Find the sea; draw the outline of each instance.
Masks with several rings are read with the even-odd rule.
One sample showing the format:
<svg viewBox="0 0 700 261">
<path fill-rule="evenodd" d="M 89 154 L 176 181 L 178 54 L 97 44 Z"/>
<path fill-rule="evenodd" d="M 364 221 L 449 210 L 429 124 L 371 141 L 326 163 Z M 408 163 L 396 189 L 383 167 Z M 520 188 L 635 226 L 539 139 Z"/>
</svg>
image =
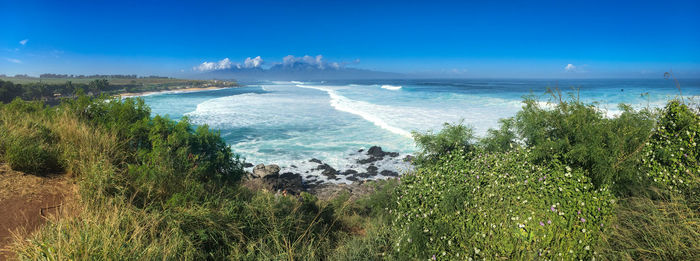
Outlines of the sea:
<svg viewBox="0 0 700 261">
<path fill-rule="evenodd" d="M 142 97 L 152 109 L 152 114 L 165 115 L 176 120 L 187 118 L 196 125 L 207 125 L 220 133 L 232 150 L 247 162 L 254 164 L 276 164 L 285 169 L 294 168 L 306 173 L 317 165 L 309 164 L 309 159 L 318 159 L 337 169 L 350 168 L 358 158 L 358 150 L 380 145 L 384 151 L 398 152 L 404 155 L 414 154 L 417 148 L 412 138 L 412 132 L 440 131 L 444 123 L 462 123 L 471 127 L 477 136 L 484 136 L 490 128 L 498 128 L 500 119 L 514 116 L 522 107 L 524 97 L 536 98 L 545 107 L 561 99 L 578 99 L 587 103 L 595 103 L 610 118 L 620 113 L 619 104 L 624 103 L 637 108 L 649 107 L 654 108 L 663 107 L 668 100 L 680 97 L 697 102 L 700 98 L 700 80 L 679 80 L 680 89 L 672 79 L 656 79 L 602 79 L 572 80 L 550 79 L 535 80 L 497 79 L 458 79 L 319 81 L 273 81 L 243 82 L 244 87 L 190 92 L 171 92 L 151 94 Z M 397 161 L 384 167 L 400 173 L 409 167 Z"/>
</svg>

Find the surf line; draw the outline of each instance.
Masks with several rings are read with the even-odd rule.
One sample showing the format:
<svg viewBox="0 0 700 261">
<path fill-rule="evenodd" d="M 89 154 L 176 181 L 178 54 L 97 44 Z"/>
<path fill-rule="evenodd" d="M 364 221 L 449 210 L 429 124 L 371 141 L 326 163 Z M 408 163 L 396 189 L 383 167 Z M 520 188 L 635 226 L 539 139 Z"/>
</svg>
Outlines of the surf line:
<svg viewBox="0 0 700 261">
<path fill-rule="evenodd" d="M 390 125 L 380 118 L 369 112 L 361 110 L 361 107 L 380 106 L 365 102 L 352 100 L 339 94 L 334 90 L 316 86 L 298 85 L 296 87 L 325 91 L 330 97 L 330 105 L 337 110 L 353 114 L 359 116 L 364 119 L 383 129 L 387 130 L 391 132 L 408 138 L 412 138 L 412 134 L 409 132 L 400 128 L 396 127 Z"/>
</svg>

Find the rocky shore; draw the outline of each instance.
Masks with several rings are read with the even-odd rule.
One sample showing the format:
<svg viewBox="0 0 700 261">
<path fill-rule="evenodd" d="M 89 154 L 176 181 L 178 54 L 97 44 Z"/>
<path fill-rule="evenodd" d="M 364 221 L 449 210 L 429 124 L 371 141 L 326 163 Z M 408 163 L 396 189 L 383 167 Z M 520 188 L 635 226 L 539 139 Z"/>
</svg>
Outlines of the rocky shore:
<svg viewBox="0 0 700 261">
<path fill-rule="evenodd" d="M 320 198 L 330 198 L 346 192 L 353 196 L 369 193 L 370 188 L 364 185 L 367 181 L 397 178 L 402 173 L 412 170 L 411 163 L 412 155 L 401 155 L 397 152 L 384 152 L 381 147 L 373 146 L 367 150 L 361 149 L 349 155 L 354 163 L 341 169 L 332 166 L 318 159 L 314 158 L 298 163 L 304 167 L 293 165 L 283 167 L 273 164 L 260 164 L 254 165 L 249 163 L 244 167 L 253 169 L 246 173 L 244 184 L 252 189 L 262 189 L 287 194 L 298 194 L 302 192 L 308 192 L 316 195 Z"/>
</svg>

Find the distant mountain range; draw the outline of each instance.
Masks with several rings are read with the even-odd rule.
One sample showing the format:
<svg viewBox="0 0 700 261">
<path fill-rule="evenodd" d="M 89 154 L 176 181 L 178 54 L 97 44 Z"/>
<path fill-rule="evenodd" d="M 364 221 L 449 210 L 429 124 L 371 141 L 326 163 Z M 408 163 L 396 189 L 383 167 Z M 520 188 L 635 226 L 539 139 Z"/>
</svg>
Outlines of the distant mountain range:
<svg viewBox="0 0 700 261">
<path fill-rule="evenodd" d="M 304 62 L 293 62 L 289 63 L 276 64 L 267 69 L 259 67 L 251 68 L 244 68 L 234 67 L 226 69 L 215 70 L 204 72 L 198 75 L 197 78 L 216 79 L 259 80 L 323 80 L 346 79 L 377 79 L 400 78 L 406 77 L 402 74 L 398 73 L 384 72 L 328 65 L 323 66 Z"/>
</svg>

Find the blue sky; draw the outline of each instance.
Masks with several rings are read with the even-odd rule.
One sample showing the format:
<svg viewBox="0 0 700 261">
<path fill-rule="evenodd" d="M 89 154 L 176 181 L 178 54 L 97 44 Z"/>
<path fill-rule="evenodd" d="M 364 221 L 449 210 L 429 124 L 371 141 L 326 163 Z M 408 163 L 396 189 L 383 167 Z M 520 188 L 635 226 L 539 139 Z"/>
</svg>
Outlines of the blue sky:
<svg viewBox="0 0 700 261">
<path fill-rule="evenodd" d="M 75 74 L 110 73 L 180 76 L 196 73 L 193 68 L 205 62 L 217 62 L 227 58 L 233 63 L 243 63 L 246 58 L 261 56 L 266 67 L 282 60 L 284 56 L 322 55 L 324 60 L 346 64 L 350 67 L 441 77 L 591 78 L 612 77 L 657 77 L 670 68 L 680 77 L 700 77 L 700 1 L 425 1 L 190 1 L 57 1 L 1 0 L 0 8 L 0 74 L 26 73 L 35 75 L 46 72 Z"/>
</svg>

